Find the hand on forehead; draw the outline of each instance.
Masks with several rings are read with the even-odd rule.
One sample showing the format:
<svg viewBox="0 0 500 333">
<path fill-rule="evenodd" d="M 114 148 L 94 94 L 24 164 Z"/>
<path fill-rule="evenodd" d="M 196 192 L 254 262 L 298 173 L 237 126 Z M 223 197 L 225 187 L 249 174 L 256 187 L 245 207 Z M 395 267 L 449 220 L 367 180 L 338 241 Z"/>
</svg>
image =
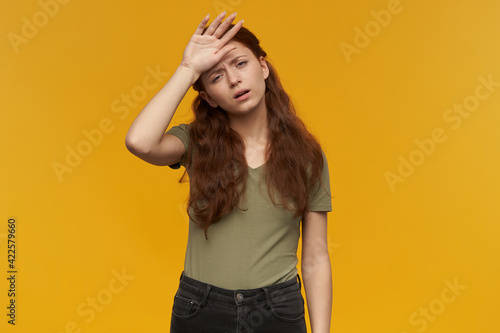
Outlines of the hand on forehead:
<svg viewBox="0 0 500 333">
<path fill-rule="evenodd" d="M 227 64 L 229 65 L 232 60 L 237 57 L 245 55 L 249 56 L 253 55 L 253 54 L 250 49 L 243 44 L 237 41 L 231 40 L 225 45 L 229 45 L 236 48 L 228 52 L 221 60 L 221 61 L 208 70 L 202 74 L 202 77 L 205 78 L 214 70 L 220 68 L 222 64 Z"/>
</svg>

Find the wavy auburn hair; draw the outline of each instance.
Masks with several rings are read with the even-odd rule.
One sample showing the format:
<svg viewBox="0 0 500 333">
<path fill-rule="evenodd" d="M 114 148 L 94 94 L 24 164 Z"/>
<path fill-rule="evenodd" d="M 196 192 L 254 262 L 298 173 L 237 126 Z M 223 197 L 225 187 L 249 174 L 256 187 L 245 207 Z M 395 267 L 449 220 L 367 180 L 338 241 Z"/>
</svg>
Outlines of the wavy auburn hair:
<svg viewBox="0 0 500 333">
<path fill-rule="evenodd" d="M 208 239 L 207 230 L 210 225 L 217 222 L 225 215 L 238 206 L 245 190 L 248 173 L 244 142 L 241 136 L 229 126 L 229 119 L 226 111 L 219 107 L 213 108 L 199 94 L 192 103 L 195 119 L 190 126 L 189 135 L 188 160 L 182 181 L 188 172 L 191 185 L 188 206 L 188 214 L 193 221 L 205 229 L 205 238 Z M 313 187 L 321 182 L 321 174 L 323 166 L 323 157 L 320 145 L 313 135 L 309 133 L 304 124 L 297 115 L 291 100 L 281 85 L 278 74 L 266 58 L 269 74 L 266 80 L 265 100 L 268 111 L 268 144 L 266 154 L 266 161 L 263 167 L 269 194 L 273 203 L 294 212 L 296 217 L 301 216 L 309 209 L 309 195 Z M 245 27 L 241 27 L 232 40 L 242 43 L 251 50 L 257 59 L 267 56 L 266 52 L 262 49 L 256 36 Z M 198 92 L 205 90 L 201 77 L 193 84 L 193 89 Z M 189 215 L 192 208 L 194 216 Z M 226 32 L 233 28 L 233 23 Z"/>
</svg>

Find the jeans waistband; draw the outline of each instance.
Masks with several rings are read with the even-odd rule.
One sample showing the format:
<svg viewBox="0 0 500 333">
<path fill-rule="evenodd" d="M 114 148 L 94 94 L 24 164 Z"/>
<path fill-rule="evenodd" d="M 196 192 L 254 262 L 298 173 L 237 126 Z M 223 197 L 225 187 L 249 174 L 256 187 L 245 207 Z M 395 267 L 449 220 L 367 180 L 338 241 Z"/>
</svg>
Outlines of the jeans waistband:
<svg viewBox="0 0 500 333">
<path fill-rule="evenodd" d="M 273 298 L 286 297 L 287 292 L 301 291 L 301 280 L 299 274 L 297 274 L 298 281 L 293 279 L 278 284 L 252 289 L 240 289 L 232 290 L 222 288 L 196 280 L 186 276 L 183 271 L 180 277 L 179 288 L 201 297 L 200 306 L 203 307 L 208 299 L 215 301 L 239 305 L 261 301 L 265 301 L 271 306 Z"/>
</svg>

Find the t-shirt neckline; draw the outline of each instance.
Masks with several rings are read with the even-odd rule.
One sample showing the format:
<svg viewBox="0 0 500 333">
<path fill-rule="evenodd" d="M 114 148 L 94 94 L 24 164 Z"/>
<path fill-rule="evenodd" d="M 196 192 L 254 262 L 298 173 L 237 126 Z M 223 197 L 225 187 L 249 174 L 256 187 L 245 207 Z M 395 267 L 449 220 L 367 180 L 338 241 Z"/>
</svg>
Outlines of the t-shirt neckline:
<svg viewBox="0 0 500 333">
<path fill-rule="evenodd" d="M 253 168 L 248 165 L 247 166 L 249 170 L 254 172 L 259 170 L 263 168 L 266 163 L 261 164 L 260 166 Z"/>
</svg>

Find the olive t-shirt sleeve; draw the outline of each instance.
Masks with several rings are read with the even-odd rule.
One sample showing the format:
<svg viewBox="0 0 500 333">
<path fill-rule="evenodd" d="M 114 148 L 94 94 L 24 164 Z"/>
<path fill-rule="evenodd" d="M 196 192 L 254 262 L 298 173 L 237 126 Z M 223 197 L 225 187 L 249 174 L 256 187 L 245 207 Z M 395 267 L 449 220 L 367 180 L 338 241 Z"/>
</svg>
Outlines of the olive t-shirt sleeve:
<svg viewBox="0 0 500 333">
<path fill-rule="evenodd" d="M 331 195 L 330 182 L 329 171 L 327 159 L 323 151 L 323 167 L 321 177 L 321 183 L 316 185 L 316 186 L 311 192 L 311 196 L 310 207 L 309 211 L 325 211 L 329 212 L 332 211 Z"/>
<path fill-rule="evenodd" d="M 180 124 L 176 126 L 174 126 L 165 133 L 166 134 L 174 135 L 175 136 L 181 140 L 185 148 L 185 152 L 182 157 L 180 162 L 177 163 L 169 166 L 170 168 L 175 169 L 179 169 L 181 165 L 185 167 L 187 162 L 187 153 L 189 142 L 189 124 Z"/>
</svg>

